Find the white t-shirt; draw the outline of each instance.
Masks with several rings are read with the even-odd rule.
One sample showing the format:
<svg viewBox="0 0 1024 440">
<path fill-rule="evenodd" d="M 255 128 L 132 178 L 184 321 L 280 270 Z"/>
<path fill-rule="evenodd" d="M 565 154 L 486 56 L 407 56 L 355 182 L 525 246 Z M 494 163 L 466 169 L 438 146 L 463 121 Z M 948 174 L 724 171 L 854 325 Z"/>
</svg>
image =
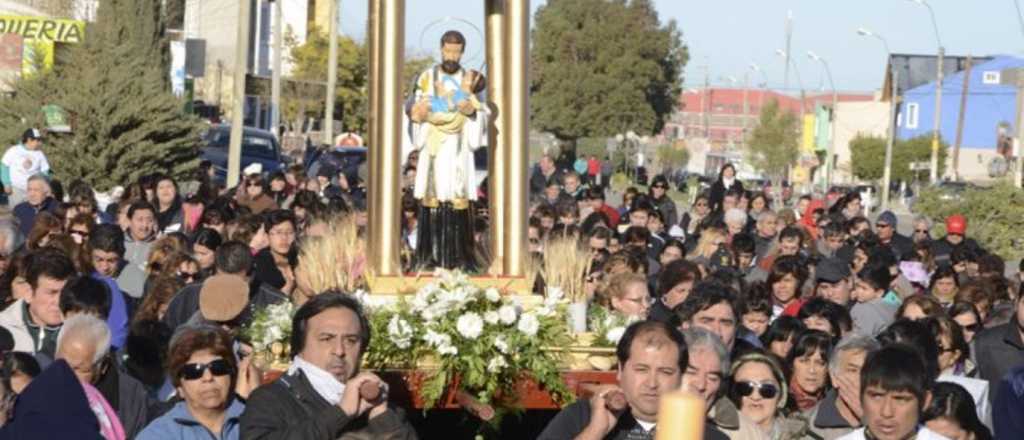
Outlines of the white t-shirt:
<svg viewBox="0 0 1024 440">
<path fill-rule="evenodd" d="M 25 146 L 18 144 L 7 149 L 2 158 L 2 163 L 8 167 L 13 188 L 14 187 L 23 190 L 27 189 L 27 182 L 28 178 L 34 175 L 42 173 L 48 173 L 51 169 L 44 153 L 40 150 L 29 150 Z"/>
</svg>

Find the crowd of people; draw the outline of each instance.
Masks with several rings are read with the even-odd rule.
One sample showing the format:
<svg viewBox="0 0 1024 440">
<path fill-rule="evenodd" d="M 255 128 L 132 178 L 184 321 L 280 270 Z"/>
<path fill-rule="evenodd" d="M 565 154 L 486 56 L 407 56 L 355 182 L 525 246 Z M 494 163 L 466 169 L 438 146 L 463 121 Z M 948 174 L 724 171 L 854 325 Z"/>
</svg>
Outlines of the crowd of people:
<svg viewBox="0 0 1024 440">
<path fill-rule="evenodd" d="M 872 221 L 865 217 L 856 192 L 828 202 L 803 195 L 789 204 L 745 188 L 728 164 L 708 191 L 697 195 L 690 207 L 676 206 L 665 176 L 654 176 L 647 191 L 629 187 L 619 206 L 606 200 L 608 169 L 593 157 L 566 168 L 545 155 L 533 170 L 528 245 L 535 255 L 552 239 L 572 237 L 594 257 L 585 285 L 592 304 L 631 323 L 616 345 L 618 380 L 553 415 L 540 439 L 653 439 L 661 394 L 682 389 L 701 395 L 707 408 L 706 439 L 1017 439 L 1024 411 L 1024 295 L 1018 294 L 1021 279 L 1007 279 L 1005 262 L 970 239 L 967 216 L 943 218 L 945 235 L 933 238 L 929 219 L 915 218 L 912 237 L 898 234 L 898 216 L 885 211 Z M 250 167 L 237 188 L 223 188 L 206 162 L 188 182 L 163 174 L 143 176 L 101 204 L 93 187 L 78 179 L 64 184 L 50 177 L 39 130 L 30 130 L 2 159 L 0 178 L 12 204 L 0 220 L 0 438 L 195 439 L 405 439 L 419 436 L 402 409 L 389 405 L 387 388 L 380 377 L 359 368 L 371 336 L 366 312 L 350 292 L 314 290 L 298 250 L 339 218 L 352 218 L 358 228 L 366 225 L 364 173 L 324 168 L 309 177 L 301 166 L 270 172 Z M 242 330 L 259 308 L 290 301 L 298 307 L 292 322 L 288 371 L 266 384 Z M 404 256 L 414 255 L 418 211 L 411 190 L 417 159 L 406 158 L 402 227 Z M 473 224 L 481 253 L 485 255 L 486 215 Z M 611 408 L 611 393 L 623 394 L 627 406 Z"/>
<path fill-rule="evenodd" d="M 564 409 L 548 426 L 541 439 L 651 439 L 656 428 L 658 395 L 681 388 L 702 395 L 708 408 L 706 438 L 753 439 L 1008 439 L 1020 437 L 1024 375 L 1024 295 L 1020 295 L 1021 275 L 1006 277 L 1006 262 L 971 239 L 966 215 L 946 217 L 942 236 L 932 237 L 931 219 L 914 217 L 912 237 L 898 233 L 899 217 L 888 210 L 869 220 L 856 191 L 825 200 L 803 195 L 788 204 L 762 192 L 744 188 L 732 165 L 726 164 L 708 190 L 697 194 L 688 210 L 670 198 L 667 178 L 655 175 L 646 191 L 628 187 L 621 206 L 608 205 L 604 186 L 582 174 L 556 166 L 553 159 L 545 156 L 533 171 L 534 203 L 528 231 L 533 252 L 542 252 L 545 241 L 558 237 L 575 237 L 592 252 L 594 263 L 586 282 L 593 301 L 632 323 L 618 343 L 618 384 Z M 608 394 L 622 392 L 629 403 L 628 409 L 609 409 Z"/>
</svg>

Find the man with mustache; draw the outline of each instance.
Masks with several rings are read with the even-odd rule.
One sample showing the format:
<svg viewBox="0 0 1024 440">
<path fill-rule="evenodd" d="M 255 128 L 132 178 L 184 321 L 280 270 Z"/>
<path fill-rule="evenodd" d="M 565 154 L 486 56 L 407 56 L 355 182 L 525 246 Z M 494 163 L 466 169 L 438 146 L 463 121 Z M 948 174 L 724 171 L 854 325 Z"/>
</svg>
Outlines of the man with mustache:
<svg viewBox="0 0 1024 440">
<path fill-rule="evenodd" d="M 473 234 L 473 205 L 477 199 L 477 193 L 473 152 L 486 143 L 490 111 L 476 99 L 451 100 L 455 111 L 437 112 L 430 103 L 438 98 L 448 98 L 460 92 L 478 95 L 486 86 L 484 76 L 466 71 L 460 64 L 466 45 L 465 37 L 457 31 L 447 31 L 440 40 L 442 63 L 421 73 L 417 79 L 408 112 L 412 127 L 410 140 L 419 153 L 414 195 L 419 204 L 416 252 L 413 263 L 417 269 L 456 268 L 472 273 L 477 267 Z"/>
</svg>

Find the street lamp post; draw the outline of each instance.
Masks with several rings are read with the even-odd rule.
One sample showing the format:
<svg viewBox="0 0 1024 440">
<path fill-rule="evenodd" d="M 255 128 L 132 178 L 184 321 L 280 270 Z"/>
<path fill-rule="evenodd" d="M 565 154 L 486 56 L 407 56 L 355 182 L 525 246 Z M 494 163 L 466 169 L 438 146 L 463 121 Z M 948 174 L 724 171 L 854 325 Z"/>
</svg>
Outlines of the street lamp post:
<svg viewBox="0 0 1024 440">
<path fill-rule="evenodd" d="M 777 49 L 776 54 L 786 60 L 787 66 L 791 64 L 797 79 L 800 90 L 800 97 L 801 119 L 805 112 L 806 97 L 805 92 L 805 87 L 795 61 L 792 60 L 787 52 L 781 49 Z"/>
<path fill-rule="evenodd" d="M 943 68 L 945 51 L 940 36 L 934 11 L 930 4 L 925 0 L 908 0 L 928 8 L 929 13 L 938 46 L 937 55 L 936 89 L 935 98 L 935 108 L 931 155 L 930 179 L 933 184 L 936 183 L 939 177 L 938 162 L 940 143 L 941 120 L 943 83 L 944 79 L 944 70 Z"/>
<path fill-rule="evenodd" d="M 883 209 L 888 209 L 890 202 L 891 170 L 892 158 L 894 143 L 896 136 L 896 111 L 898 72 L 892 62 L 891 52 L 885 38 L 862 27 L 857 30 L 858 35 L 876 38 L 882 42 L 886 52 L 888 65 L 892 76 L 891 81 L 890 115 L 888 127 L 888 136 L 886 148 L 883 176 L 882 201 Z"/>
<path fill-rule="evenodd" d="M 832 90 L 831 132 L 826 161 L 825 165 L 826 169 L 825 177 L 823 187 L 823 193 L 827 193 L 832 181 L 834 166 L 835 149 L 837 129 L 838 128 L 837 121 L 837 112 L 838 96 L 828 62 L 816 54 L 812 51 L 808 51 L 809 58 L 817 62 L 820 62 L 824 68 Z"/>
</svg>

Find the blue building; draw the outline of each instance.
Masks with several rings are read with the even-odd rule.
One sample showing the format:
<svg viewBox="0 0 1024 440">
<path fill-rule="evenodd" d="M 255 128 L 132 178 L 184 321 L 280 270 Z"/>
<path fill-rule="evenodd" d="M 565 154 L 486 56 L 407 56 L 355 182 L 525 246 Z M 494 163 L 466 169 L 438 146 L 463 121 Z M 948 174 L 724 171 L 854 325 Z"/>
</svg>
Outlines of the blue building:
<svg viewBox="0 0 1024 440">
<path fill-rule="evenodd" d="M 1002 85 L 1002 70 L 1024 67 L 1024 59 L 1010 56 L 998 56 L 973 66 L 969 78 L 961 151 L 961 175 L 967 178 L 984 176 L 990 161 L 995 156 L 1000 131 L 1013 134 L 1016 115 L 1016 90 L 1015 86 Z M 932 133 L 934 126 L 935 102 L 935 81 L 904 90 L 897 121 L 897 135 L 901 140 Z M 945 77 L 943 86 L 942 111 L 940 124 L 941 138 L 951 146 L 955 142 L 966 70 Z M 947 159 L 947 167 L 953 161 Z"/>
</svg>

